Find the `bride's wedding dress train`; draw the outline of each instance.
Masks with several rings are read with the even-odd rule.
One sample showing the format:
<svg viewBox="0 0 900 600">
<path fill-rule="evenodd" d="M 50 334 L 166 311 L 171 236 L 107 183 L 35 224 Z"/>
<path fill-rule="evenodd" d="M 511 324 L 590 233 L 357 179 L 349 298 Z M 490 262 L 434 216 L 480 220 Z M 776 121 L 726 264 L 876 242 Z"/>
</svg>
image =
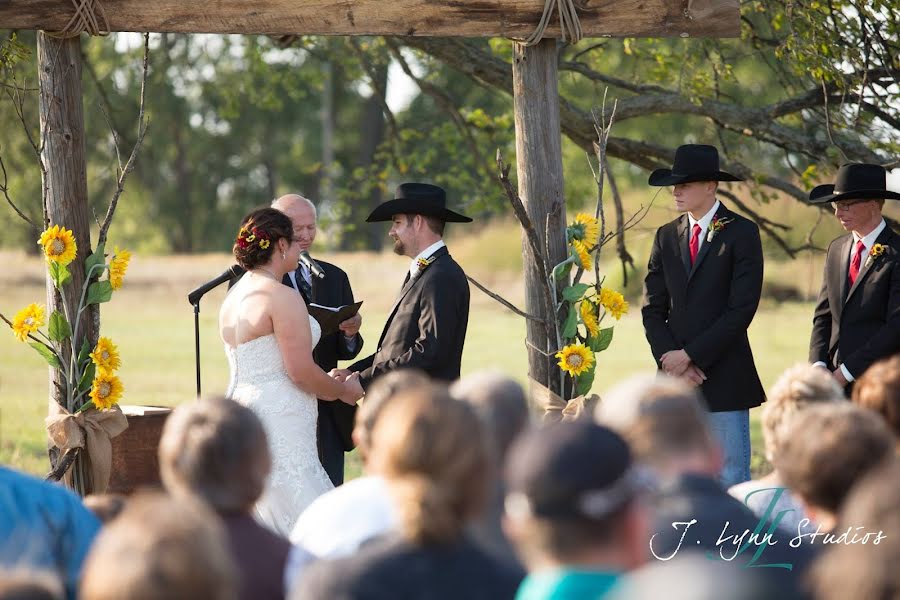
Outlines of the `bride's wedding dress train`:
<svg viewBox="0 0 900 600">
<path fill-rule="evenodd" d="M 283 536 L 288 537 L 298 517 L 310 503 L 333 486 L 319 460 L 317 448 L 317 400 L 315 396 L 298 388 L 288 376 L 274 333 L 226 349 L 231 369 L 231 380 L 227 396 L 248 407 L 261 419 L 267 434 L 272 460 L 272 470 L 264 493 L 255 506 L 255 515 L 259 521 Z M 314 348 L 322 334 L 318 322 L 310 316 Z"/>
</svg>

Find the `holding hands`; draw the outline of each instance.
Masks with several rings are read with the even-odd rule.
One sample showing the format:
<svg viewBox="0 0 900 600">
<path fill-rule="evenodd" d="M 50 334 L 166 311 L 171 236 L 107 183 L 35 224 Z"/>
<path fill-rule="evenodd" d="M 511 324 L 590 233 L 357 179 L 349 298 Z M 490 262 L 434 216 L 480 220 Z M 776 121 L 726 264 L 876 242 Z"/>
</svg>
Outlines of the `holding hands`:
<svg viewBox="0 0 900 600">
<path fill-rule="evenodd" d="M 344 384 L 345 392 L 339 396 L 339 400 L 351 405 L 355 405 L 364 394 L 364 391 L 359 380 L 359 374 L 345 369 L 333 369 L 328 373 L 332 378 Z"/>
</svg>

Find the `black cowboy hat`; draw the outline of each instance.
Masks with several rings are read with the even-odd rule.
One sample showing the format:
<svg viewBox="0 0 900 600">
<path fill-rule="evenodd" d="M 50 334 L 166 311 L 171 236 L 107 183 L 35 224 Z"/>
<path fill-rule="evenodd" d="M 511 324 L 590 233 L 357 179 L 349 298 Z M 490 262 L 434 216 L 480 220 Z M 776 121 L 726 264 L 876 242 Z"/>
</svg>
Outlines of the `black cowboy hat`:
<svg viewBox="0 0 900 600">
<path fill-rule="evenodd" d="M 374 209 L 365 221 L 370 222 L 390 221 L 396 214 L 417 214 L 436 217 L 446 222 L 472 222 L 471 218 L 450 210 L 446 208 L 446 195 L 444 189 L 434 185 L 423 183 L 403 183 L 396 188 L 395 198 L 384 202 Z"/>
<path fill-rule="evenodd" d="M 890 199 L 900 200 L 900 193 L 886 190 L 886 171 L 881 165 L 857 163 L 855 164 L 845 164 L 838 170 L 834 184 L 825 184 L 817 186 L 809 193 L 809 202 L 813 204 L 821 204 L 845 200 L 857 200 Z"/>
<path fill-rule="evenodd" d="M 658 186 L 667 186 L 700 181 L 741 181 L 742 179 L 719 169 L 719 158 L 717 149 L 713 146 L 708 145 L 688 144 L 676 148 L 674 163 L 672 169 L 657 169 L 652 172 L 648 181 L 649 185 Z"/>
</svg>

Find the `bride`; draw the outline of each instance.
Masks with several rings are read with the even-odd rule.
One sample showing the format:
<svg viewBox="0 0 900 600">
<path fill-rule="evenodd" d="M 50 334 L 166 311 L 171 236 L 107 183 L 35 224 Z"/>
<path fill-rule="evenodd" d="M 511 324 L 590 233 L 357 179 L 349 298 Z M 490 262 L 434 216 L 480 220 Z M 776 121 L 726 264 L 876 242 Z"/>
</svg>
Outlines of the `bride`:
<svg viewBox="0 0 900 600">
<path fill-rule="evenodd" d="M 296 290 L 281 283 L 283 276 L 297 267 L 300 250 L 298 242 L 293 240 L 292 223 L 286 215 L 272 208 L 262 208 L 251 213 L 243 219 L 233 250 L 236 261 L 248 272 L 229 292 L 220 310 L 219 328 L 231 369 L 231 379 L 227 395 L 255 412 L 264 424 L 272 456 L 272 471 L 264 493 L 255 506 L 256 519 L 287 538 L 299 514 L 317 497 L 333 487 L 318 458 L 316 438 L 317 398 L 354 404 L 363 394 L 357 378 L 341 382 L 330 377 L 313 362 L 312 352 L 321 334 L 317 321 L 309 316 L 304 302 Z"/>
</svg>

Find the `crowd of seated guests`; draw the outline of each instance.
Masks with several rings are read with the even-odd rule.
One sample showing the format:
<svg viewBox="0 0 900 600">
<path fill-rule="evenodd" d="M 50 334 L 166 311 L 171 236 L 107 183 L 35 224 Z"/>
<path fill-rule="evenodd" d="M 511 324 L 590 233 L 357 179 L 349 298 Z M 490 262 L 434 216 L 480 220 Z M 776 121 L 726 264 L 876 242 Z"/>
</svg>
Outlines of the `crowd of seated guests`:
<svg viewBox="0 0 900 600">
<path fill-rule="evenodd" d="M 504 599 L 754 599 L 877 600 L 900 597 L 900 355 L 875 364 L 855 382 L 849 400 L 824 370 L 807 365 L 792 366 L 774 383 L 760 412 L 765 461 L 757 479 L 724 489 L 718 480 L 722 456 L 701 395 L 685 382 L 654 374 L 627 380 L 608 392 L 593 411 L 568 422 L 541 424 L 529 415 L 527 396 L 519 384 L 496 372 L 475 373 L 446 387 L 415 371 L 394 371 L 373 384 L 360 404 L 354 436 L 364 467 L 363 475 L 318 498 L 301 517 L 288 540 L 255 522 L 251 508 L 264 491 L 271 464 L 265 431 L 253 412 L 226 398 L 206 398 L 177 407 L 165 425 L 159 449 L 162 489 L 81 499 L 64 488 L 0 465 L 0 600 L 231 599 Z"/>
</svg>

